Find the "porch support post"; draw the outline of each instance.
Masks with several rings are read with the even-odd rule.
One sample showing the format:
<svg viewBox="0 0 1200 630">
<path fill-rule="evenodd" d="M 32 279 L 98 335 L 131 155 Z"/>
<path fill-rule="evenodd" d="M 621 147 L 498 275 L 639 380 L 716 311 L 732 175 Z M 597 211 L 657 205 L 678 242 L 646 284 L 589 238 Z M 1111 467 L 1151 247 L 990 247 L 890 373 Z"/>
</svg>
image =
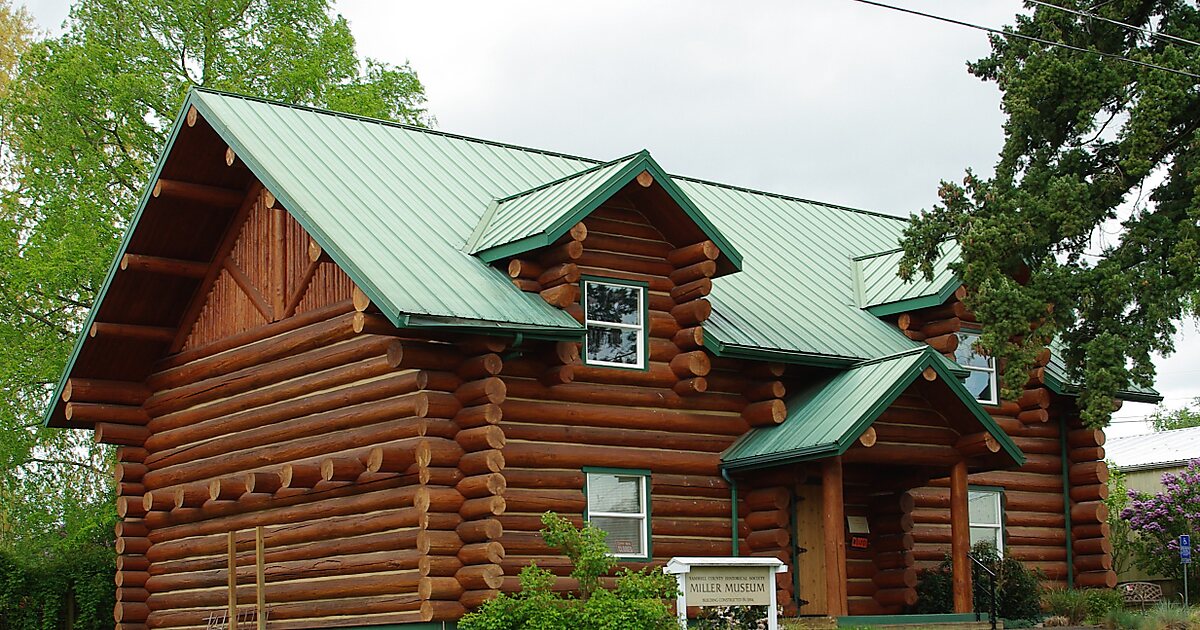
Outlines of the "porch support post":
<svg viewBox="0 0 1200 630">
<path fill-rule="evenodd" d="M 970 613 L 973 609 L 972 584 L 972 569 L 969 557 L 970 549 L 970 537 L 967 472 L 966 460 L 961 460 L 951 469 L 950 484 L 951 550 L 952 562 L 952 577 L 954 613 Z"/>
<path fill-rule="evenodd" d="M 846 616 L 848 612 L 847 595 L 846 563 L 843 491 L 843 472 L 841 455 L 822 460 L 822 485 L 824 516 L 823 526 L 827 599 L 827 615 L 835 617 Z"/>
</svg>

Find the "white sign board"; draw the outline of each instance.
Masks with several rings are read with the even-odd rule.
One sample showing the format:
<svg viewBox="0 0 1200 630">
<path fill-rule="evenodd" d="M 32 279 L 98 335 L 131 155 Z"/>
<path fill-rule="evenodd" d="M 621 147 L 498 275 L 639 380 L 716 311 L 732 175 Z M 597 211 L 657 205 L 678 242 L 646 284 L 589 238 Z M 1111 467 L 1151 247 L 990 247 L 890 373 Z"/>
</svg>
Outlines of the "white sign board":
<svg viewBox="0 0 1200 630">
<path fill-rule="evenodd" d="M 671 559 L 664 569 L 664 573 L 676 575 L 679 587 L 677 599 L 677 612 L 681 627 L 686 628 L 686 610 L 687 606 L 714 607 L 752 605 L 757 606 L 764 605 L 768 607 L 768 630 L 778 630 L 778 617 L 776 596 L 776 574 L 786 571 L 786 567 L 778 558 L 736 557 L 683 557 Z"/>
</svg>

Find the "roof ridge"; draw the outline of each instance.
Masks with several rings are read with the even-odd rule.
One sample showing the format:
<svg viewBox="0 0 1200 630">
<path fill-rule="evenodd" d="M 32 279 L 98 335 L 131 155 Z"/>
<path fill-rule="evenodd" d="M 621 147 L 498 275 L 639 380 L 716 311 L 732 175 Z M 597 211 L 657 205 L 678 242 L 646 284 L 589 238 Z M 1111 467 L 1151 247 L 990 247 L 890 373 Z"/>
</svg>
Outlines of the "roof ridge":
<svg viewBox="0 0 1200 630">
<path fill-rule="evenodd" d="M 193 86 L 190 90 L 226 97 L 234 98 L 320 114 L 377 124 L 418 132 L 503 148 L 599 164 L 597 159 L 550 150 L 534 148 L 443 131 L 395 121 L 348 113 L 314 106 L 288 103 L 281 101 L 198 86 Z"/>
<path fill-rule="evenodd" d="M 889 355 L 864 360 L 850 366 L 847 371 L 871 365 L 885 362 L 905 357 L 909 355 L 922 354 L 928 351 L 934 351 L 932 347 L 924 344 L 922 344 L 916 347 L 893 353 Z"/>
<path fill-rule="evenodd" d="M 595 164 L 584 169 L 538 185 L 538 186 L 503 197 L 495 200 L 499 205 L 513 200 L 554 186 L 627 160 L 631 160 L 642 154 L 649 154 L 644 150 L 643 150 L 606 162 Z"/>
<path fill-rule="evenodd" d="M 587 157 L 556 151 L 541 149 L 453 133 L 394 121 L 347 113 L 319 107 L 287 103 L 282 101 L 230 92 L 194 85 L 190 90 L 221 96 L 256 102 L 342 118 L 383 125 L 418 132 L 508 149 L 592 163 L 594 165 L 602 165 L 611 163 Z M 672 178 L 757 195 L 822 206 L 829 208 L 870 216 L 906 222 L 907 218 L 876 211 L 767 191 L 693 177 L 668 173 Z"/>
</svg>

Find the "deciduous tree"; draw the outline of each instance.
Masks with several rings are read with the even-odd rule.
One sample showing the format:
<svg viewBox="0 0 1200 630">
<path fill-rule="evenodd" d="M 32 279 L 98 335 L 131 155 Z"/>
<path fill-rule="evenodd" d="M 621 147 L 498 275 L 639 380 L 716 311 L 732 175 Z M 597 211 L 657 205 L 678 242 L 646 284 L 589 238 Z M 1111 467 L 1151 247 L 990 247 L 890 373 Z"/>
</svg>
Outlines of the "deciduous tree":
<svg viewBox="0 0 1200 630">
<path fill-rule="evenodd" d="M 1196 316 L 1200 273 L 1200 95 L 1196 89 L 1200 63 L 1200 41 L 1200 12 L 1193 3 L 1176 0 L 1116 0 L 1096 4 L 1097 18 L 1085 14 L 1093 2 L 1064 0 L 1054 3 L 1085 13 L 1077 14 L 1039 4 L 1031 14 L 1018 15 L 1010 32 L 1093 51 L 1082 52 L 1010 36 L 991 37 L 992 54 L 967 66 L 971 73 L 1000 87 L 1005 114 L 1005 142 L 992 178 L 968 172 L 961 183 L 942 182 L 939 204 L 914 219 L 906 231 L 901 276 L 929 273 L 940 242 L 957 238 L 963 249 L 957 271 L 970 292 L 966 300 L 985 326 L 980 348 L 1007 361 L 1003 382 L 1010 397 L 1021 387 L 1037 350 L 1057 335 L 1064 343 L 1067 364 L 1083 388 L 1079 403 L 1085 420 L 1101 426 L 1111 417 L 1113 394 L 1130 385 L 1150 386 L 1155 375 L 1151 354 L 1173 352 L 1173 336 L 1181 319 Z"/>
<path fill-rule="evenodd" d="M 0 546 L 60 532 L 79 515 L 95 514 L 111 482 L 106 454 L 81 432 L 41 429 L 41 417 L 83 319 L 92 303 L 183 98 L 190 86 L 201 86 L 419 124 L 427 123 L 422 85 L 411 68 L 358 57 L 348 22 L 333 13 L 329 0 L 77 0 L 61 36 L 33 41 L 23 53 L 16 46 L 0 53 L 0 72 L 13 54 L 20 53 L 10 88 L 0 102 L 0 139 L 5 149 L 2 173 L 7 184 L 0 193 L 0 427 L 0 524 L 6 527 Z M 0 22 L 0 42 L 6 29 Z"/>
</svg>

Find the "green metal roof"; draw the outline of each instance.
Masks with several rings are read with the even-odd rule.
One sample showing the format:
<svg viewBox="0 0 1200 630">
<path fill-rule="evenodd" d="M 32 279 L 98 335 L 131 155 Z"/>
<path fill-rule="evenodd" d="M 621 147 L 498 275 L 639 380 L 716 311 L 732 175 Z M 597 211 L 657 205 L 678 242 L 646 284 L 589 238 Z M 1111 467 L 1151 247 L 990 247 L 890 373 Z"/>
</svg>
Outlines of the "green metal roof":
<svg viewBox="0 0 1200 630">
<path fill-rule="evenodd" d="M 920 275 L 908 283 L 897 276 L 903 249 L 895 249 L 853 258 L 851 262 L 855 275 L 855 296 L 859 307 L 879 317 L 943 304 L 949 298 L 961 283 L 949 265 L 959 260 L 961 252 L 957 242 L 948 242 L 941 247 L 942 255 L 933 265 L 934 276 L 930 281 Z"/>
<path fill-rule="evenodd" d="M 721 466 L 726 469 L 745 469 L 767 467 L 843 454 L 884 410 L 928 367 L 932 367 L 974 418 L 1000 442 L 1003 451 L 1019 466 L 1026 460 L 1020 450 L 962 385 L 949 367 L 950 363 L 936 351 L 926 346 L 884 358 L 865 362 L 812 385 L 788 400 L 788 417 L 779 426 L 754 428 L 742 437 L 723 454 Z"/>
<path fill-rule="evenodd" d="M 515 290 L 505 275 L 469 252 L 468 243 L 494 200 L 519 199 L 520 193 L 564 192 L 566 182 L 603 177 L 604 164 L 586 159 L 498 144 L 368 119 L 196 89 L 188 98 L 239 156 L 363 290 L 397 325 L 426 325 L 431 318 L 575 334 L 581 329 L 572 318 L 533 295 Z M 627 175 L 644 165 L 706 232 L 728 242 L 721 248 L 743 271 L 715 279 L 712 295 L 714 314 L 706 328 L 706 342 L 717 354 L 738 355 L 764 353 L 776 360 L 843 365 L 908 349 L 917 345 L 851 302 L 852 275 L 844 260 L 895 246 L 905 223 L 902 219 L 668 175 L 642 152 L 625 161 L 607 163 Z M 546 225 L 545 216 L 537 220 L 502 222 L 518 235 Z M 493 216 L 478 236 L 491 231 Z M 511 213 L 526 218 L 536 211 Z"/>
<path fill-rule="evenodd" d="M 1077 396 L 1080 390 L 1079 386 L 1070 376 L 1070 372 L 1064 359 L 1065 353 L 1060 341 L 1056 339 L 1050 343 L 1051 354 L 1050 360 L 1045 369 L 1045 378 L 1046 386 L 1054 393 L 1066 396 Z M 1116 398 L 1131 402 L 1141 402 L 1157 404 L 1162 402 L 1163 398 L 1161 394 L 1152 388 L 1146 388 L 1131 384 L 1130 388 L 1116 392 Z"/>
<path fill-rule="evenodd" d="M 741 268 L 741 256 L 730 242 L 714 228 L 701 211 L 672 183 L 670 178 L 645 150 L 633 155 L 589 168 L 558 180 L 494 201 L 489 207 L 468 242 L 466 250 L 489 262 L 498 260 L 551 244 L 602 203 L 643 172 L 648 172 L 731 262 L 735 270 Z"/>
</svg>

